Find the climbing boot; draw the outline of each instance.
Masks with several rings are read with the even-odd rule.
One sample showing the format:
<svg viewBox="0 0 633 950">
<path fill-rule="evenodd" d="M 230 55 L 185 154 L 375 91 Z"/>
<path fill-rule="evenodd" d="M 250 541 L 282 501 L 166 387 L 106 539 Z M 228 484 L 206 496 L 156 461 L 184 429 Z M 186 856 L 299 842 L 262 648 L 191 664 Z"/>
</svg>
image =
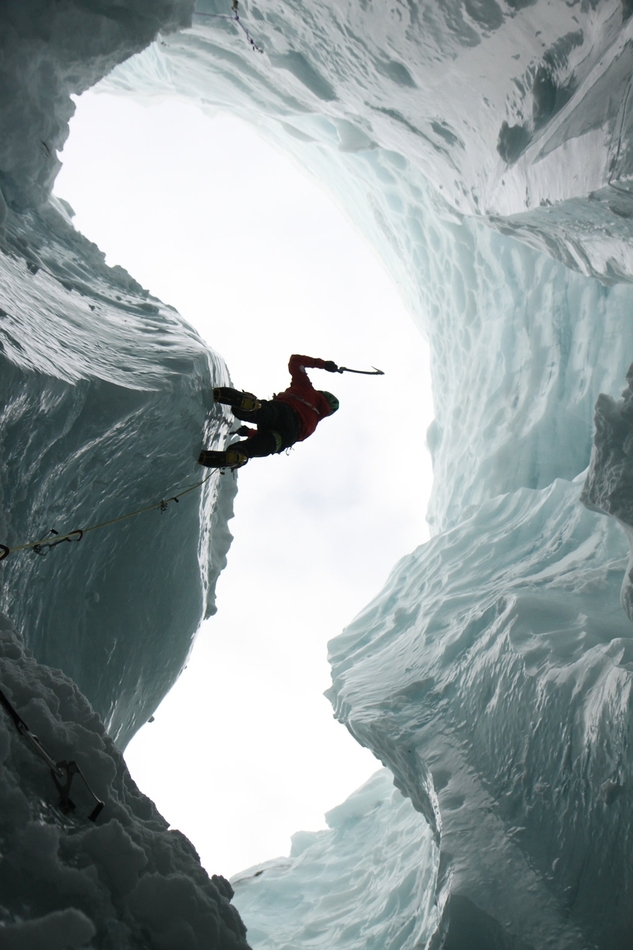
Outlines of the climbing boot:
<svg viewBox="0 0 633 950">
<path fill-rule="evenodd" d="M 245 465 L 248 461 L 248 457 L 237 450 L 229 447 L 226 451 L 214 451 L 204 450 L 199 454 L 198 463 L 206 467 L 215 468 L 230 468 L 234 470 Z"/>
<path fill-rule="evenodd" d="M 215 387 L 213 391 L 214 400 L 221 403 L 246 412 L 254 411 L 261 408 L 261 403 L 254 394 L 233 389 L 229 387 Z"/>
</svg>

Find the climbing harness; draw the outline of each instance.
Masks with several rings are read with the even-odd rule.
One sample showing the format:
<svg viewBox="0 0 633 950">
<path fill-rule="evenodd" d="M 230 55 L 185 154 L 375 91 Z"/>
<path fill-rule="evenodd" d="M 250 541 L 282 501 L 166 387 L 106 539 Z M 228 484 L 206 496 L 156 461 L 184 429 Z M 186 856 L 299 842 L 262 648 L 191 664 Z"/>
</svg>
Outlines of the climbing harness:
<svg viewBox="0 0 633 950">
<path fill-rule="evenodd" d="M 64 760 L 56 762 L 44 747 L 36 735 L 34 735 L 12 705 L 2 690 L 0 690 L 0 703 L 13 722 L 18 732 L 32 749 L 49 767 L 53 781 L 59 794 L 59 807 L 65 812 L 73 812 L 76 806 L 70 797 L 71 788 L 74 777 L 78 775 L 82 780 L 95 805 L 87 818 L 94 823 L 106 804 L 96 796 L 75 760 Z"/>
<path fill-rule="evenodd" d="M 214 14 L 210 13 L 194 12 L 193 16 L 199 16 L 213 18 L 220 18 L 234 21 L 244 32 L 250 45 L 255 52 L 264 53 L 263 49 L 255 43 L 249 32 L 242 23 L 239 16 L 238 9 L 239 4 L 237 0 L 233 0 L 232 7 L 233 15 L 225 14 Z"/>
<path fill-rule="evenodd" d="M 162 513 L 166 511 L 170 502 L 178 503 L 180 498 L 205 484 L 214 473 L 210 472 L 205 478 L 170 497 L 109 520 L 80 529 L 75 529 L 61 534 L 52 528 L 44 538 L 10 547 L 0 543 L 0 561 L 5 560 L 9 554 L 25 550 L 30 550 L 41 556 L 47 555 L 52 548 L 64 542 L 78 542 L 89 532 L 115 524 L 136 516 L 145 512 L 157 509 Z"/>
</svg>

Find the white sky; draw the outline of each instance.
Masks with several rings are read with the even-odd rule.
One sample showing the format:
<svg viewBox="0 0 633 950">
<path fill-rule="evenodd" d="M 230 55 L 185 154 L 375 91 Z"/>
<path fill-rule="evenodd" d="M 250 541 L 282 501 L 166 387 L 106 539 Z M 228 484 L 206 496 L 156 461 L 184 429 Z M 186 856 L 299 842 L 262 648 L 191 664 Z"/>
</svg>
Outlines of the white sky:
<svg viewBox="0 0 633 950">
<path fill-rule="evenodd" d="M 314 383 L 339 395 L 342 409 L 289 455 L 253 461 L 241 471 L 229 563 L 218 584 L 218 614 L 202 626 L 187 669 L 155 715 L 155 722 L 144 727 L 127 749 L 126 758 L 134 778 L 171 823 L 193 840 L 208 871 L 228 876 L 255 863 L 287 853 L 292 832 L 323 827 L 323 813 L 340 802 L 380 765 L 333 720 L 330 704 L 321 695 L 330 683 L 325 645 L 376 595 L 395 561 L 428 537 L 424 516 L 432 476 L 423 436 L 432 416 L 427 350 L 377 257 L 324 192 L 286 157 L 233 118 L 208 119 L 192 105 L 172 102 L 148 108 L 122 98 L 90 93 L 80 98 L 55 191 L 75 208 L 75 225 L 155 295 L 175 307 L 227 361 L 235 385 L 266 397 L 288 385 L 287 359 L 295 351 L 360 368 L 380 367 L 387 375 L 379 378 L 311 372 Z"/>
</svg>

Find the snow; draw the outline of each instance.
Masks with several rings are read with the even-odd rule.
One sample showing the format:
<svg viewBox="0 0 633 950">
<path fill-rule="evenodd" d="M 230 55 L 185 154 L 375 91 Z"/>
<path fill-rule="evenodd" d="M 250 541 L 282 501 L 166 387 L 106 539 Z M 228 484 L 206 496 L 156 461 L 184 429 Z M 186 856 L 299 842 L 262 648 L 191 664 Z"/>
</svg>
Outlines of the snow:
<svg viewBox="0 0 633 950">
<path fill-rule="evenodd" d="M 632 627 L 618 600 L 631 612 L 630 392 L 615 401 L 631 359 L 631 4 L 546 3 L 340 4 L 252 0 L 243 18 L 264 55 L 260 56 L 230 20 L 196 17 L 192 28 L 164 38 L 111 74 L 105 88 L 144 97 L 179 96 L 245 117 L 319 176 L 379 249 L 404 291 L 432 349 L 436 418 L 429 434 L 437 481 L 429 512 L 435 537 L 398 563 L 382 593 L 330 644 L 336 717 L 389 767 L 403 798 L 390 791 L 384 773 L 350 799 L 323 834 L 298 836 L 291 857 L 238 879 L 255 945 L 385 946 L 470 948 L 474 945 L 561 950 L 628 948 L 632 942 L 630 841 Z M 1 187 L 7 201 L 3 312 L 3 530 L 10 543 L 33 537 L 67 514 L 83 524 L 174 491 L 189 479 L 211 379 L 227 378 L 225 369 L 181 321 L 75 235 L 60 209 L 43 204 L 72 107 L 66 92 L 81 90 L 150 39 L 159 24 L 141 0 L 133 10 L 50 5 L 50 38 L 14 18 L 7 39 L 17 92 L 5 97 Z M 185 513 L 171 511 L 167 537 L 139 518 L 125 533 L 42 559 L 8 558 L 1 604 L 41 661 L 58 663 L 80 685 L 121 744 L 179 672 L 205 605 L 207 579 L 222 563 L 232 482 L 218 479 Z M 42 819 L 45 791 L 25 797 L 15 779 L 5 778 L 10 825 L 21 828 L 20 846 L 4 849 L 0 872 L 25 886 L 5 912 L 7 939 L 48 932 L 77 943 L 110 920 L 115 940 L 144 925 L 151 947 L 199 947 L 223 908 L 228 945 L 239 945 L 239 924 L 191 865 L 191 847 L 180 837 L 158 871 L 133 834 L 127 790 L 104 825 L 65 836 L 61 818 Z M 93 749 L 85 764 L 101 794 L 111 797 L 119 760 L 95 717 L 78 698 L 70 711 L 73 747 Z M 14 698 L 47 742 L 65 736 L 32 673 Z M 188 22 L 189 6 L 165 3 L 159 12 L 166 31 Z M 122 899 L 113 881 L 112 855 L 119 847 L 127 856 Z M 35 774 L 5 737 L 0 748 L 20 758 L 21 782 L 36 783 Z M 166 830 L 147 803 L 138 806 L 162 844 Z M 215 500 L 217 541 L 200 537 Z M 63 682 L 62 696 L 78 697 L 71 682 L 48 671 L 45 682 Z M 221 440 L 228 420 L 215 416 L 209 437 Z M 223 6 L 204 0 L 199 12 L 219 13 Z M 12 634 L 10 658 L 25 661 Z M 79 870 L 79 840 L 91 859 Z M 597 403 L 597 432 L 592 456 L 592 414 Z"/>
<path fill-rule="evenodd" d="M 99 718 L 67 675 L 37 662 L 8 618 L 0 615 L 0 674 L 3 692 L 55 761 L 74 759 L 105 807 L 94 824 L 85 818 L 94 804 L 76 778 L 70 793 L 76 809 L 68 813 L 59 808 L 57 792 L 46 764 L 34 754 L 3 711 L 0 721 L 0 759 L 3 765 L 0 782 L 0 893 L 0 945 L 7 950 L 62 950 L 87 947 L 113 947 L 124 950 L 145 946 L 165 950 L 201 950 L 211 946 L 228 950 L 247 950 L 244 927 L 229 901 L 232 891 L 226 879 L 207 877 L 190 842 L 179 831 L 171 831 L 152 803 L 137 788 Z"/>
</svg>

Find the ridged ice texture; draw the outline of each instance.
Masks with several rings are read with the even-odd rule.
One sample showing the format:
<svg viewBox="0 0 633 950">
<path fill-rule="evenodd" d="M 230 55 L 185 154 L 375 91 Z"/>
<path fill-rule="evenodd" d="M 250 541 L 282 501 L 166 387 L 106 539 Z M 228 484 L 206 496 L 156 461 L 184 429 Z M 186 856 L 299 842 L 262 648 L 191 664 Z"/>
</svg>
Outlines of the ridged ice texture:
<svg viewBox="0 0 633 950">
<path fill-rule="evenodd" d="M 449 948 L 467 950 L 476 936 L 482 946 L 622 950 L 633 941 L 631 832 L 633 630 L 617 599 L 629 547 L 615 522 L 585 510 L 579 502 L 581 484 L 557 481 L 543 491 L 522 490 L 483 504 L 472 516 L 402 560 L 381 593 L 330 646 L 334 680 L 330 695 L 338 717 L 395 772 L 398 784 L 438 830 L 445 872 L 438 885 L 448 889 Z"/>
<path fill-rule="evenodd" d="M 410 302 L 415 318 L 431 345 L 436 418 L 429 436 L 436 476 L 428 517 L 434 531 L 457 523 L 469 506 L 519 487 L 542 488 L 557 477 L 573 478 L 589 464 L 593 406 L 600 392 L 616 393 L 633 354 L 633 324 L 628 317 L 633 301 L 630 287 L 593 282 L 555 261 L 468 218 L 457 215 L 425 179 L 421 148 L 429 142 L 421 135 L 353 137 L 349 121 L 336 118 L 349 103 L 349 85 L 367 83 L 364 104 L 357 94 L 352 103 L 361 124 L 383 122 L 384 114 L 368 103 L 391 96 L 394 104 L 415 93 L 420 129 L 427 96 L 426 86 L 395 88 L 378 68 L 378 53 L 343 41 L 337 31 L 353 27 L 339 17 L 284 5 L 284 9 L 268 6 L 259 20 L 256 5 L 243 15 L 254 37 L 268 50 L 264 56 L 254 53 L 236 27 L 221 20 L 196 18 L 194 30 L 167 39 L 114 71 L 103 88 L 143 96 L 175 94 L 189 97 L 211 111 L 221 105 L 243 116 L 281 143 L 325 183 L 377 247 Z M 307 41 L 308 21 L 313 35 L 305 56 L 321 57 L 334 88 L 333 99 L 319 99 L 271 55 L 276 43 Z M 413 50 L 404 34 L 393 47 L 410 66 L 430 55 L 427 46 L 434 34 L 426 31 Z M 396 29 L 394 19 L 367 14 L 365 47 L 376 29 Z M 452 169 L 454 156 L 445 142 L 443 159 Z M 538 4 L 516 15 L 536 18 Z M 434 108 L 451 108 L 437 92 Z M 626 249 L 631 246 L 629 233 L 621 235 Z M 602 225 L 586 233 L 604 236 Z M 283 37 L 271 27 L 284 22 Z M 329 50 L 341 46 L 336 60 Z M 588 151 L 585 165 L 597 157 Z M 546 236 L 552 222 L 543 220 Z"/>
<path fill-rule="evenodd" d="M 412 4 L 396 7 L 252 3 L 241 16 L 265 54 L 254 54 L 234 24 L 195 16 L 193 30 L 168 39 L 115 71 L 106 87 L 144 96 L 172 93 L 235 112 L 284 145 L 323 181 L 382 252 L 431 344 L 436 419 L 428 435 L 436 472 L 429 516 L 437 538 L 399 568 L 373 608 L 333 644 L 333 699 L 338 717 L 393 770 L 398 785 L 427 819 L 442 845 L 434 898 L 445 911 L 431 944 L 448 928 L 449 950 L 471 950 L 473 944 L 519 948 L 629 947 L 631 940 L 627 792 L 631 766 L 627 750 L 631 625 L 617 604 L 628 548 L 617 526 L 583 510 L 574 480 L 590 462 L 593 407 L 600 393 L 617 394 L 633 353 L 631 289 L 612 281 L 632 274 L 629 194 L 630 24 L 622 4 Z M 279 891 L 279 917 L 301 871 L 290 868 Z M 276 946 L 271 910 L 260 937 Z M 456 211 L 485 216 L 499 234 Z M 550 257 L 506 238 L 515 233 Z M 571 270 L 608 277 L 609 287 Z M 201 4 L 200 12 L 225 12 L 218 4 Z M 330 854 L 322 854 L 321 869 L 328 875 Z"/>
<path fill-rule="evenodd" d="M 236 24 L 207 15 L 229 13 L 229 3 L 222 0 L 200 0 L 190 30 L 167 39 L 114 72 L 108 85 L 152 96 L 170 90 L 199 101 L 209 110 L 225 109 L 243 116 L 311 165 L 327 154 L 329 184 L 348 169 L 350 156 L 386 152 L 393 156 L 404 193 L 421 173 L 456 211 L 482 217 L 503 233 L 512 234 L 585 274 L 633 280 L 632 230 L 633 200 L 629 186 L 633 170 L 633 22 L 629 2 L 610 0 L 597 3 L 500 0 L 384 3 L 354 3 L 254 0 L 240 8 L 242 21 L 265 53 L 255 53 Z M 369 194 L 382 191 L 384 179 L 377 170 Z M 398 239 L 387 218 L 376 226 Z"/>
<path fill-rule="evenodd" d="M 192 0 L 81 0 L 3 0 L 0 12 L 0 129 L 0 190 L 0 225 L 6 211 L 5 201 L 17 211 L 37 207 L 46 201 L 60 165 L 57 155 L 68 135 L 68 121 L 76 108 L 69 95 L 83 92 L 129 56 L 141 50 L 162 30 L 167 33 L 191 23 Z"/>
<path fill-rule="evenodd" d="M 631 545 L 631 553 L 621 593 L 622 607 L 633 621 L 633 365 L 627 373 L 627 385 L 620 400 L 615 400 L 602 393 L 596 404 L 594 446 L 581 498 L 584 504 L 590 509 L 614 517 L 622 527 Z"/>
<path fill-rule="evenodd" d="M 232 892 L 228 881 L 214 875 L 210 880 L 190 842 L 179 831 L 171 831 L 150 800 L 139 791 L 101 721 L 74 683 L 64 673 L 37 663 L 8 619 L 0 614 L 0 684 L 5 695 L 54 761 L 75 761 L 104 807 L 95 824 L 86 818 L 95 805 L 78 776 L 74 778 L 70 795 L 76 809 L 71 813 L 60 810 L 59 797 L 47 765 L 22 738 L 2 708 L 0 714 L 0 944 L 4 950 L 66 950 L 89 947 L 98 950 L 248 950 L 244 926 L 229 901 Z"/>
<path fill-rule="evenodd" d="M 252 945 L 260 950 L 296 950 L 301 947 L 348 950 L 405 950 L 425 946 L 437 930 L 441 912 L 434 900 L 439 851 L 427 823 L 393 786 L 393 777 L 386 769 L 377 773 L 347 800 L 326 815 L 328 830 L 298 833 L 293 836 L 290 855 L 238 874 L 231 882 Z"/>
<path fill-rule="evenodd" d="M 0 267 L 0 441 L 3 463 L 0 473 L 0 541 L 10 547 L 42 538 L 52 529 L 62 532 L 85 528 L 170 497 L 208 474 L 196 462 L 204 437 L 210 445 L 228 432 L 228 420 L 213 407 L 212 386 L 229 381 L 224 363 L 174 311 L 151 297 L 120 268 L 108 268 L 99 249 L 77 234 L 61 212 L 48 205 L 40 214 L 9 215 Z M 43 557 L 30 551 L 16 552 L 0 563 L 0 602 L 40 661 L 63 669 L 82 689 L 121 747 L 147 719 L 181 672 L 202 616 L 214 611 L 214 586 L 231 539 L 227 527 L 236 488 L 233 479 L 214 472 L 208 482 L 162 512 L 155 510 L 85 535 L 80 543 L 63 543 Z"/>
<path fill-rule="evenodd" d="M 631 30 L 631 3 L 455 2 L 393 4 L 252 0 L 241 16 L 265 54 L 254 53 L 235 23 L 196 16 L 193 30 L 165 39 L 112 74 L 107 87 L 141 96 L 175 94 L 241 115 L 288 148 L 327 184 L 382 253 L 431 341 L 437 412 L 430 436 L 437 474 L 431 516 L 436 537 L 397 567 L 384 593 L 333 646 L 333 698 L 339 718 L 386 762 L 441 847 L 439 862 L 432 863 L 423 905 L 440 909 L 428 922 L 436 945 L 448 925 L 447 950 L 482 947 L 628 950 L 632 943 L 630 831 L 630 623 L 617 605 L 628 549 L 616 523 L 581 507 L 579 475 L 590 460 L 592 406 L 601 391 L 615 398 L 631 358 L 631 290 L 589 281 L 500 236 L 514 233 L 575 270 L 609 279 L 631 278 Z M 294 886 L 291 868 L 278 889 L 280 919 Z M 480 215 L 502 233 L 495 236 L 461 214 Z M 385 882 L 384 905 L 397 904 L 400 888 Z M 325 849 L 314 866 L 329 875 L 332 851 Z M 226 14 L 224 2 L 204 2 L 199 12 Z M 337 889 L 344 890 L 359 871 L 349 865 Z M 33 60 L 45 74 L 46 45 Z M 274 927 L 259 929 L 274 946 Z"/>
</svg>

